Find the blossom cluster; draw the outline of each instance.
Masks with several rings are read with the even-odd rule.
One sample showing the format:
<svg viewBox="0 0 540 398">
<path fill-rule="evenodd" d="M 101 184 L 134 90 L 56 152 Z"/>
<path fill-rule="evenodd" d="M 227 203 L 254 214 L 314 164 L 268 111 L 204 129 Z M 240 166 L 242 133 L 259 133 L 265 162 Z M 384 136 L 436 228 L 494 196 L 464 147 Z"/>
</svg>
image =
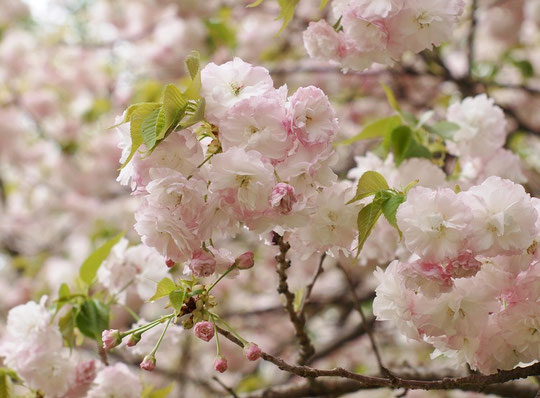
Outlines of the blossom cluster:
<svg viewBox="0 0 540 398">
<path fill-rule="evenodd" d="M 412 339 L 423 340 L 433 345 L 438 352 L 467 363 L 473 368 L 488 374 L 499 369 L 510 369 L 518 364 L 534 361 L 540 356 L 540 315 L 539 254 L 537 243 L 540 239 L 540 201 L 526 193 L 522 185 L 492 175 L 481 184 L 457 193 L 449 188 L 432 189 L 423 187 L 413 188 L 397 213 L 397 223 L 403 234 L 404 243 L 409 251 L 409 258 L 405 261 L 394 260 L 385 271 L 378 269 L 375 274 L 380 283 L 376 290 L 377 296 L 374 303 L 374 312 L 378 319 L 395 321 L 401 333 Z"/>
<path fill-rule="evenodd" d="M 347 69 L 363 70 L 375 63 L 391 65 L 395 61 L 400 59 L 404 52 L 409 51 L 416 53 L 432 48 L 451 38 L 453 26 L 458 16 L 462 15 L 465 4 L 464 0 L 375 0 L 333 0 L 332 11 L 337 22 L 333 27 L 324 20 L 312 22 L 304 33 L 304 44 L 309 55 L 314 58 L 335 63 Z"/>
<path fill-rule="evenodd" d="M 301 87 L 289 97 L 286 85 L 275 90 L 269 71 L 262 67 L 255 67 L 237 58 L 220 66 L 210 62 L 201 72 L 201 95 L 206 101 L 205 122 L 196 129 L 186 129 L 172 133 L 148 156 L 137 154 L 120 173 L 119 182 L 130 185 L 134 193 L 142 197 L 142 204 L 135 214 L 135 228 L 146 245 L 154 248 L 166 259 L 167 265 L 187 263 L 186 271 L 197 277 L 207 277 L 215 272 L 224 273 L 234 262 L 244 262 L 243 258 L 233 254 L 227 249 L 213 246 L 220 239 L 234 237 L 243 225 L 260 235 L 273 230 L 280 232 L 289 231 L 293 240 L 303 247 L 306 254 L 331 250 L 349 252 L 356 234 L 355 219 L 359 206 L 343 206 L 354 195 L 349 182 L 336 182 L 337 177 L 331 169 L 334 151 L 331 143 L 338 126 L 334 112 L 324 92 L 315 86 Z M 131 148 L 128 125 L 118 127 L 124 139 L 122 162 L 126 160 Z"/>
</svg>

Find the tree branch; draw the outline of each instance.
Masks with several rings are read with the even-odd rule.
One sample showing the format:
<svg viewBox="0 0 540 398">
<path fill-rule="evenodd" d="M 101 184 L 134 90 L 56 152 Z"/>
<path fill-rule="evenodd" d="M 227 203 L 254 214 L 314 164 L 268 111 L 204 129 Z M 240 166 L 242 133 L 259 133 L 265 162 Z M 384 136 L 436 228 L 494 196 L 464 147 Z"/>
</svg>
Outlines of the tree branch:
<svg viewBox="0 0 540 398">
<path fill-rule="evenodd" d="M 289 290 L 286 271 L 291 265 L 290 260 L 287 260 L 286 255 L 290 247 L 289 243 L 285 242 L 282 236 L 274 232 L 273 239 L 273 243 L 279 247 L 280 253 L 276 256 L 277 266 L 276 271 L 279 277 L 278 293 L 283 294 L 286 300 L 284 306 L 295 329 L 295 333 L 300 345 L 300 353 L 298 361 L 299 364 L 303 364 L 314 354 L 315 350 L 310 339 L 305 330 L 305 325 L 306 321 L 303 313 L 298 314 L 294 308 L 295 295 Z"/>
</svg>

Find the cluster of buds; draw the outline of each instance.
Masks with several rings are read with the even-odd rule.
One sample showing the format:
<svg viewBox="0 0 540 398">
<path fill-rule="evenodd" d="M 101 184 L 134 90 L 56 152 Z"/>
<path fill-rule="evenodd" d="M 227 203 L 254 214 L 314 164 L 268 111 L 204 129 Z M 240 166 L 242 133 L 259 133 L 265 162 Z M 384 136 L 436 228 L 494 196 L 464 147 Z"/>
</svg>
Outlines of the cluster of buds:
<svg viewBox="0 0 540 398">
<path fill-rule="evenodd" d="M 206 289 L 203 289 L 202 293 L 196 296 L 189 297 L 182 307 L 179 316 L 188 315 L 182 322 L 184 329 L 191 329 L 196 324 L 202 321 L 208 321 L 209 317 L 208 310 L 216 306 L 216 300 L 214 296 L 210 295 Z"/>
</svg>

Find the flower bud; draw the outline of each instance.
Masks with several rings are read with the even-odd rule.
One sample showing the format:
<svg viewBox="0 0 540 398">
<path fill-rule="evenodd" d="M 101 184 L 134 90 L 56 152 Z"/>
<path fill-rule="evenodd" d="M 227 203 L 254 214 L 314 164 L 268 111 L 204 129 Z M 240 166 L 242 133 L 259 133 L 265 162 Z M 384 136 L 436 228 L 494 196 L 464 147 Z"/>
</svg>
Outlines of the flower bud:
<svg viewBox="0 0 540 398">
<path fill-rule="evenodd" d="M 213 256 L 209 253 L 205 251 L 201 250 L 197 250 L 194 254 L 189 265 L 190 270 L 192 271 L 193 275 L 199 278 L 209 276 L 215 272 L 216 262 Z"/>
<path fill-rule="evenodd" d="M 140 364 L 140 368 L 147 371 L 152 371 L 155 369 L 156 361 L 156 360 L 154 355 L 146 355 L 143 360 Z"/>
<path fill-rule="evenodd" d="M 255 361 L 259 359 L 261 357 L 262 351 L 258 346 L 257 344 L 253 343 L 249 343 L 244 349 L 244 354 L 246 358 L 250 361 Z"/>
<path fill-rule="evenodd" d="M 220 152 L 221 150 L 221 144 L 219 140 L 215 139 L 213 139 L 210 143 L 207 149 L 207 153 L 210 154 L 215 154 Z"/>
<path fill-rule="evenodd" d="M 272 207 L 277 209 L 281 214 L 287 214 L 291 212 L 293 206 L 297 201 L 294 188 L 290 185 L 285 183 L 279 183 L 274 187 L 270 197 L 270 203 Z"/>
<path fill-rule="evenodd" d="M 193 328 L 194 324 L 193 322 L 193 318 L 191 316 L 187 318 L 183 321 L 183 328 L 187 330 Z"/>
<path fill-rule="evenodd" d="M 165 263 L 168 268 L 172 268 L 176 263 L 175 261 L 170 258 L 167 258 L 165 262 Z"/>
<path fill-rule="evenodd" d="M 213 338 L 214 334 L 214 327 L 212 323 L 208 321 L 201 321 L 203 322 L 198 322 L 195 326 L 194 330 L 195 336 L 207 342 L 208 342 Z"/>
<path fill-rule="evenodd" d="M 254 256 L 253 252 L 249 251 L 242 254 L 238 257 L 236 258 L 235 263 L 234 263 L 237 268 L 240 269 L 244 270 L 253 267 L 254 263 Z"/>
<path fill-rule="evenodd" d="M 103 348 L 107 351 L 117 346 L 121 343 L 122 339 L 118 330 L 112 329 L 108 329 L 110 330 L 105 330 L 102 332 L 102 336 Z"/>
<path fill-rule="evenodd" d="M 132 347 L 136 345 L 141 339 L 141 334 L 138 334 L 134 333 L 132 334 L 131 334 L 126 344 L 128 347 Z"/>
<path fill-rule="evenodd" d="M 228 367 L 226 358 L 220 356 L 216 358 L 214 365 L 215 370 L 221 373 L 224 373 L 227 369 Z"/>
</svg>

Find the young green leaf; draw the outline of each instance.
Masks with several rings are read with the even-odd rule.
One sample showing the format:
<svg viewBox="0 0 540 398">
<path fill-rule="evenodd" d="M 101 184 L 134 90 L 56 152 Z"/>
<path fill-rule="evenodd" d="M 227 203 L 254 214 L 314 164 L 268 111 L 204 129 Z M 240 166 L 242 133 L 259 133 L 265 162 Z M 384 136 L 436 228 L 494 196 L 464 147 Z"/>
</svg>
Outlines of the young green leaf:
<svg viewBox="0 0 540 398">
<path fill-rule="evenodd" d="M 401 112 L 401 109 L 392 91 L 386 84 L 382 83 L 381 83 L 386 96 L 388 101 L 392 108 L 398 112 Z"/>
<path fill-rule="evenodd" d="M 401 124 L 401 118 L 397 115 L 388 117 L 382 118 L 368 124 L 364 127 L 360 133 L 355 136 L 340 142 L 336 145 L 348 145 L 359 140 L 371 139 L 375 138 L 379 138 L 383 137 Z"/>
<path fill-rule="evenodd" d="M 366 171 L 360 178 L 357 185 L 357 189 L 354 198 L 350 200 L 347 204 L 349 204 L 375 194 L 379 191 L 389 189 L 388 184 L 383 176 L 379 173 L 375 171 Z"/>
<path fill-rule="evenodd" d="M 184 113 L 187 106 L 187 101 L 183 95 L 177 87 L 172 84 L 168 84 L 165 88 L 164 92 L 163 101 L 163 107 L 165 114 L 165 129 L 168 130 L 175 127 L 180 121 Z"/>
<path fill-rule="evenodd" d="M 171 392 L 175 384 L 174 382 L 169 385 L 163 388 L 155 390 L 149 390 L 148 395 L 142 396 L 145 398 L 167 398 Z"/>
<path fill-rule="evenodd" d="M 396 194 L 386 200 L 382 203 L 382 211 L 385 217 L 392 226 L 397 229 L 397 230 L 401 238 L 402 233 L 397 225 L 396 216 L 397 211 L 399 207 L 406 199 L 405 195 L 401 194 Z"/>
<path fill-rule="evenodd" d="M 282 27 L 280 29 L 277 34 L 278 35 L 283 31 L 293 18 L 295 10 L 300 0 L 277 0 L 281 8 L 280 13 L 277 19 L 282 19 L 283 21 Z"/>
<path fill-rule="evenodd" d="M 144 141 L 141 132 L 141 126 L 147 116 L 151 114 L 155 109 L 160 107 L 162 105 L 159 103 L 141 103 L 135 108 L 130 117 L 131 150 L 129 155 L 125 161 L 121 168 L 125 167 L 131 160 L 132 158 Z"/>
<path fill-rule="evenodd" d="M 13 393 L 12 384 L 11 380 L 9 376 L 6 372 L 0 372 L 0 397 L 8 398 L 12 398 L 14 397 Z"/>
<path fill-rule="evenodd" d="M 75 319 L 76 326 L 82 334 L 99 342 L 101 342 L 102 332 L 109 328 L 109 307 L 95 299 L 88 299 L 81 305 L 80 310 Z"/>
<path fill-rule="evenodd" d="M 124 231 L 106 242 L 89 255 L 89 257 L 85 260 L 81 266 L 79 271 L 79 275 L 80 279 L 88 285 L 92 284 L 93 281 L 96 276 L 98 270 L 102 263 L 108 256 L 113 246 L 117 244 L 124 235 Z"/>
<path fill-rule="evenodd" d="M 189 100 L 197 100 L 200 95 L 201 84 L 200 67 L 200 56 L 198 52 L 194 51 L 186 58 L 185 64 L 191 78 L 191 82 L 187 89 L 184 92 L 184 97 Z"/>
<path fill-rule="evenodd" d="M 171 305 L 175 310 L 178 313 L 181 309 L 182 308 L 185 296 L 185 290 L 183 289 L 178 290 L 178 289 L 169 293 L 169 300 Z"/>
<path fill-rule="evenodd" d="M 391 149 L 394 154 L 394 159 L 397 166 L 404 160 L 406 152 L 410 145 L 412 138 L 412 130 L 407 126 L 400 126 L 392 131 L 391 136 Z"/>
<path fill-rule="evenodd" d="M 173 281 L 169 278 L 165 277 L 158 283 L 155 294 L 147 301 L 154 301 L 160 298 L 164 297 L 168 295 L 176 289 L 177 287 Z"/>
<path fill-rule="evenodd" d="M 163 108 L 157 108 L 145 118 L 141 126 L 141 133 L 144 143 L 149 150 L 153 148 L 156 144 L 156 140 L 161 134 L 164 129 L 165 121 L 165 114 Z"/>
<path fill-rule="evenodd" d="M 320 8 L 321 10 L 324 9 L 325 5 L 326 6 L 328 2 L 328 0 L 321 0 Z"/>
<path fill-rule="evenodd" d="M 73 348 L 75 344 L 75 336 L 74 332 L 75 324 L 75 320 L 77 313 L 75 309 L 76 308 L 72 308 L 67 312 L 59 319 L 58 324 L 60 332 L 65 342 L 69 348 Z"/>
<path fill-rule="evenodd" d="M 191 101 L 188 105 L 186 112 L 186 114 L 188 117 L 181 121 L 182 128 L 187 128 L 199 122 L 204 120 L 205 105 L 206 105 L 204 98 L 200 98 L 196 101 Z"/>
<path fill-rule="evenodd" d="M 456 131 L 461 127 L 455 123 L 447 121 L 440 121 L 431 126 L 424 126 L 428 131 L 441 137 L 446 140 L 451 140 Z"/>
<path fill-rule="evenodd" d="M 382 202 L 377 200 L 367 205 L 361 209 L 357 218 L 358 234 L 359 232 L 357 253 L 359 254 L 364 244 L 376 223 L 378 219 L 382 213 Z"/>
<path fill-rule="evenodd" d="M 258 0 L 254 1 L 255 2 L 249 4 L 249 5 L 246 6 L 249 7 L 255 7 L 261 4 L 264 0 Z"/>
</svg>

